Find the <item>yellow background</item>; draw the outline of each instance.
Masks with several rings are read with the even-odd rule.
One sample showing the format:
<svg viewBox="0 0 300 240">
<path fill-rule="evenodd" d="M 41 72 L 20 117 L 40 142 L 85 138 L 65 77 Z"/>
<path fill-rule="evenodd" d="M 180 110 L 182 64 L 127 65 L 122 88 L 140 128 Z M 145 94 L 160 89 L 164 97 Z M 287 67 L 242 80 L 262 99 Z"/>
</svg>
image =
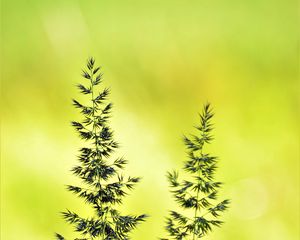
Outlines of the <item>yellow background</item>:
<svg viewBox="0 0 300 240">
<path fill-rule="evenodd" d="M 156 239 L 163 236 L 164 217 L 175 205 L 169 193 L 165 175 L 166 171 L 181 167 L 186 155 L 184 146 L 181 140 L 182 134 L 192 132 L 203 104 L 207 101 L 212 103 L 215 113 L 215 140 L 210 148 L 211 152 L 220 157 L 217 179 L 225 183 L 220 199 L 232 198 L 231 209 L 224 214 L 225 225 L 215 231 L 206 239 L 271 240 L 296 240 L 299 235 L 299 85 L 297 78 L 297 37 L 297 0 L 195 1 L 157 1 L 114 1 L 94 0 L 78 1 L 36 0 L 20 1 L 2 0 L 2 81 L 1 200 L 1 240 L 31 240 L 52 239 L 55 231 L 69 236 L 73 229 L 61 219 L 59 212 L 67 208 L 81 212 L 85 207 L 84 203 L 65 190 L 64 185 L 76 182 L 69 170 L 76 162 L 77 149 L 82 145 L 68 121 L 80 119 L 79 113 L 71 106 L 71 98 L 78 96 L 75 84 L 82 81 L 80 74 L 88 56 L 94 56 L 103 67 L 105 86 L 111 86 L 114 106 L 112 124 L 117 139 L 123 146 L 118 152 L 130 161 L 126 172 L 134 176 L 143 176 L 143 180 L 126 200 L 123 210 L 128 213 L 147 213 L 152 216 L 133 233 L 133 239 Z"/>
</svg>

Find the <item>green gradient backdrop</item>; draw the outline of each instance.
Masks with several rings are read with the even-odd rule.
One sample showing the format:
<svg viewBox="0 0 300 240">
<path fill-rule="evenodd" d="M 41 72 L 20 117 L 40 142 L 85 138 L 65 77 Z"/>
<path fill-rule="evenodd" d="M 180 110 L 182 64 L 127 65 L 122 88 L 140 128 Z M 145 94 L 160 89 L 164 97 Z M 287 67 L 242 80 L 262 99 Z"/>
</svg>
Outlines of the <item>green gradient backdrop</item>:
<svg viewBox="0 0 300 240">
<path fill-rule="evenodd" d="M 81 143 L 69 124 L 70 120 L 78 119 L 79 115 L 72 107 L 70 99 L 78 95 L 74 85 L 80 81 L 80 70 L 89 56 L 94 56 L 103 67 L 106 86 L 110 86 L 112 90 L 112 100 L 115 105 L 112 123 L 117 139 L 123 144 L 119 152 L 130 160 L 127 170 L 132 175 L 144 176 L 143 181 L 125 202 L 124 211 L 137 213 L 148 212 L 152 217 L 134 232 L 133 239 L 155 239 L 163 234 L 163 217 L 174 204 L 167 187 L 165 171 L 179 167 L 185 158 L 185 150 L 181 140 L 181 134 L 191 132 L 203 103 L 210 100 L 216 112 L 215 123 L 215 140 L 210 150 L 221 159 L 217 178 L 226 183 L 222 195 L 232 199 L 232 207 L 225 215 L 226 224 L 212 233 L 208 239 L 271 240 L 296 240 L 299 234 L 299 83 L 297 79 L 297 0 L 195 1 L 111 1 L 97 0 L 75 1 L 39 0 L 17 1 L 3 0 L 2 5 L 2 110 L 1 189 L 1 240 L 30 240 L 53 239 L 53 232 L 71 233 L 71 229 L 61 218 L 58 212 L 66 208 L 83 210 L 83 203 L 65 190 L 64 185 L 75 181 L 69 170 L 75 163 L 77 151 Z"/>
</svg>

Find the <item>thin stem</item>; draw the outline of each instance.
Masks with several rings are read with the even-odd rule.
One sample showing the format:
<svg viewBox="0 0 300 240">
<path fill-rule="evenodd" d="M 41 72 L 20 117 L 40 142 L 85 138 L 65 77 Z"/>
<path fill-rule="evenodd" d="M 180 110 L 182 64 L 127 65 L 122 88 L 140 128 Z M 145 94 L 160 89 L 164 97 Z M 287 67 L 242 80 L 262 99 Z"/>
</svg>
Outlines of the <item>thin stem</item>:
<svg viewBox="0 0 300 240">
<path fill-rule="evenodd" d="M 101 158 L 98 153 L 99 151 L 97 137 L 96 125 L 96 121 L 95 108 L 96 108 L 94 100 L 94 92 L 93 75 L 93 71 L 91 68 L 91 93 L 92 97 L 93 113 L 93 127 L 92 131 L 94 132 L 95 140 L 94 144 L 95 144 L 97 155 L 98 160 L 102 159 Z M 104 224 L 103 230 L 100 236 L 101 237 L 102 235 L 102 239 L 105 239 L 105 226 Z M 103 220 L 103 221 L 105 225 L 106 219 L 106 214 L 105 212 L 105 216 Z M 101 190 L 102 188 L 102 187 L 100 183 L 100 176 L 98 180 L 100 187 Z M 102 209 L 102 205 L 100 200 L 101 207 Z"/>
<path fill-rule="evenodd" d="M 197 207 L 195 209 L 194 217 L 194 221 L 195 221 L 197 217 L 198 206 L 198 202 L 200 190 L 198 187 L 197 192 L 197 198 L 196 196 Z M 196 235 L 195 234 L 195 228 L 194 226 L 193 236 L 193 240 L 195 240 Z M 201 172 L 199 169 L 198 176 L 201 177 Z M 202 154 L 203 144 L 200 151 L 201 156 Z M 198 161 L 198 166 L 199 168 L 199 164 L 200 164 Z"/>
<path fill-rule="evenodd" d="M 95 138 L 95 143 L 97 154 L 98 152 L 98 145 L 97 138 L 95 122 L 96 122 L 95 111 L 94 93 L 93 76 L 93 72 L 91 69 L 91 93 L 92 97 L 93 113 L 93 127 L 92 131 L 94 132 Z M 97 155 L 98 157 L 98 154 Z"/>
</svg>

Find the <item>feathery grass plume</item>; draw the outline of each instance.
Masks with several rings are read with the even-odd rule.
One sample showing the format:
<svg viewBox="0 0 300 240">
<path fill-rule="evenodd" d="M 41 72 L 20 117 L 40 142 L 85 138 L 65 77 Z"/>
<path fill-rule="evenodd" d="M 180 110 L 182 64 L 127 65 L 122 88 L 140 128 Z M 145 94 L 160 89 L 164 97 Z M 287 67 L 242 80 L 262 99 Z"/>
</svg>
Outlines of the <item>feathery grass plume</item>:
<svg viewBox="0 0 300 240">
<path fill-rule="evenodd" d="M 78 133 L 81 138 L 86 141 L 86 146 L 80 149 L 78 159 L 78 164 L 70 171 L 82 180 L 82 186 L 67 185 L 67 189 L 78 197 L 83 199 L 85 203 L 91 206 L 94 211 L 94 215 L 87 218 L 80 216 L 74 212 L 69 210 L 62 212 L 63 218 L 69 223 L 74 226 L 74 230 L 79 237 L 74 239 L 89 240 L 97 239 L 110 240 L 129 239 L 130 232 L 140 223 L 144 221 L 147 216 L 144 214 L 136 216 L 134 215 L 122 215 L 117 209 L 117 204 L 122 204 L 122 200 L 140 179 L 139 177 L 124 177 L 120 172 L 125 166 L 127 162 L 123 157 L 112 159 L 112 153 L 118 148 L 118 144 L 113 138 L 113 132 L 109 126 L 109 120 L 112 107 L 112 103 L 108 102 L 109 89 L 105 88 L 101 92 L 97 92 L 98 85 L 102 82 L 102 74 L 99 73 L 100 67 L 95 67 L 95 60 L 91 57 L 87 62 L 87 69 L 83 71 L 82 76 L 86 79 L 86 84 L 78 84 L 78 90 L 89 98 L 90 104 L 86 106 L 73 99 L 73 105 L 80 110 L 83 117 L 82 121 L 74 121 L 71 123 Z M 62 240 L 66 239 L 61 235 L 56 233 L 56 239 Z"/>
<path fill-rule="evenodd" d="M 211 121 L 213 114 L 209 103 L 204 106 L 202 114 L 200 114 L 200 125 L 195 127 L 199 133 L 198 135 L 193 135 L 189 138 L 184 135 L 184 142 L 188 151 L 188 159 L 184 163 L 184 170 L 188 176 L 188 180 L 179 180 L 179 174 L 175 171 L 167 173 L 168 180 L 173 194 L 176 201 L 183 210 L 183 214 L 176 211 L 170 211 L 169 215 L 166 219 L 166 229 L 168 234 L 168 238 L 161 238 L 161 240 L 171 239 L 182 240 L 193 240 L 201 238 L 208 234 L 214 226 L 220 226 L 223 222 L 218 219 L 220 213 L 226 210 L 229 204 L 229 200 L 225 200 L 217 202 L 218 189 L 221 187 L 222 183 L 214 180 L 214 174 L 217 168 L 217 158 L 203 151 L 206 144 L 210 144 L 213 138 L 211 134 L 212 128 Z"/>
</svg>

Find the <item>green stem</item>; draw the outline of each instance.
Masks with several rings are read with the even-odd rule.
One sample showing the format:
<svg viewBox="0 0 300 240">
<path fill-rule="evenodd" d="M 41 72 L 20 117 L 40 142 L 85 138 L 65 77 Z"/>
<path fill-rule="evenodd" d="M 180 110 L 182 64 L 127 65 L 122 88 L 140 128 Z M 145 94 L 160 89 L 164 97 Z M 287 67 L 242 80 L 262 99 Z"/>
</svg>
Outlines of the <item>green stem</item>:
<svg viewBox="0 0 300 240">
<path fill-rule="evenodd" d="M 92 131 L 94 132 L 95 138 L 95 143 L 97 154 L 98 157 L 98 148 L 97 137 L 95 123 L 96 120 L 95 115 L 95 110 L 94 95 L 93 79 L 93 73 L 91 69 L 91 91 L 92 97 L 93 113 L 93 127 Z"/>
<path fill-rule="evenodd" d="M 93 127 L 92 131 L 94 132 L 95 140 L 95 144 L 98 160 L 102 159 L 101 158 L 98 153 L 99 151 L 97 139 L 96 123 L 95 124 L 96 119 L 95 110 L 94 93 L 93 76 L 93 71 L 91 68 L 91 93 L 92 97 L 93 113 Z M 100 237 L 102 237 L 102 239 L 105 239 L 105 226 L 104 224 L 103 230 Z M 103 221 L 105 224 L 106 220 L 106 212 L 103 217 Z M 98 181 L 100 185 L 100 189 L 101 191 L 102 187 L 100 183 L 100 176 L 98 180 Z M 102 205 L 100 201 L 101 208 L 102 210 Z"/>
<path fill-rule="evenodd" d="M 197 208 L 195 210 L 194 217 L 194 221 L 196 220 L 198 208 L 198 203 L 199 195 L 200 191 L 198 187 L 197 191 L 197 195 L 196 199 L 197 203 Z M 195 234 L 195 229 L 194 227 L 193 236 L 193 240 L 195 240 L 196 235 Z M 199 169 L 198 176 L 201 177 L 201 172 Z M 203 144 L 200 151 L 201 156 L 202 156 L 202 152 Z M 198 162 L 198 166 L 199 168 L 199 164 Z"/>
</svg>

